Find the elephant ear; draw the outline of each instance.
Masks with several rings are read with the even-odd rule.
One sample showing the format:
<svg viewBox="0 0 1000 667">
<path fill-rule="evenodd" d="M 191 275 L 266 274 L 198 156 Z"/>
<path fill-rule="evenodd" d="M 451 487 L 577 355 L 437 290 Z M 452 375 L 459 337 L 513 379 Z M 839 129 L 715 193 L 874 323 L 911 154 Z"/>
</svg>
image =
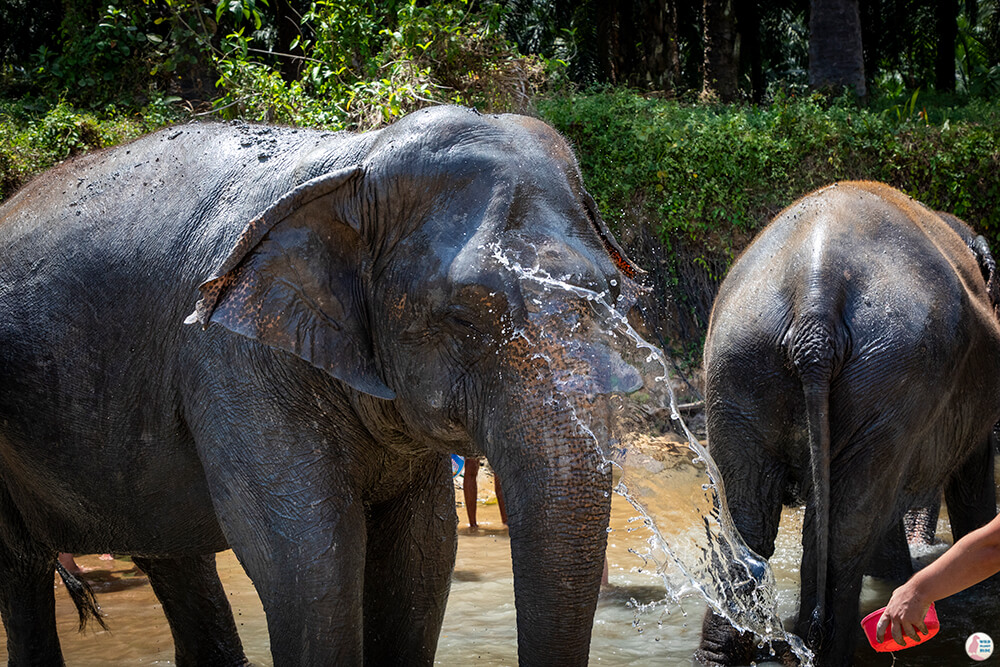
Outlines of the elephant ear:
<svg viewBox="0 0 1000 667">
<path fill-rule="evenodd" d="M 986 288 L 995 309 L 1000 305 L 1000 280 L 998 280 L 996 269 L 996 262 L 991 253 L 988 242 L 984 236 L 978 234 L 972 242 L 970 246 L 976 258 L 982 275 L 986 284 Z"/>
<path fill-rule="evenodd" d="M 646 272 L 639 267 L 626 256 L 625 252 L 614 238 L 600 214 L 596 202 L 585 190 L 583 197 L 590 222 L 601 241 L 605 249 L 623 277 L 623 281 L 617 306 L 623 312 L 628 313 L 636 304 L 641 296 L 652 291 L 642 284 Z"/>
<path fill-rule="evenodd" d="M 1000 306 L 1000 278 L 997 274 L 996 262 L 991 252 L 988 241 L 981 235 L 976 235 L 968 224 L 953 214 L 936 210 L 936 214 L 960 236 L 975 257 L 992 304 L 995 310 Z"/>
<path fill-rule="evenodd" d="M 211 278 L 200 286 L 202 297 L 186 323 L 217 323 L 232 331 L 296 355 L 360 391 L 388 400 L 396 397 L 377 372 L 362 289 L 372 260 L 357 230 L 344 221 L 362 168 L 352 167 L 314 178 L 290 191 L 246 226 L 237 242 Z"/>
</svg>

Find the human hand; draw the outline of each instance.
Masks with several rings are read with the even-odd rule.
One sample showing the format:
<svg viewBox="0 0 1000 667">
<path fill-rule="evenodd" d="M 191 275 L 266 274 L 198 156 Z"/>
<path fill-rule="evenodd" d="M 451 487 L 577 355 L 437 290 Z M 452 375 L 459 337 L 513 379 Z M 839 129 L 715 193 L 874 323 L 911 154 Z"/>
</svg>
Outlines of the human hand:
<svg viewBox="0 0 1000 667">
<path fill-rule="evenodd" d="M 924 600 L 905 584 L 894 592 L 878 623 L 876 631 L 876 639 L 881 642 L 889 631 L 895 642 L 901 646 L 905 645 L 903 635 L 915 641 L 919 641 L 919 634 L 929 634 L 925 620 L 931 601 Z"/>
</svg>

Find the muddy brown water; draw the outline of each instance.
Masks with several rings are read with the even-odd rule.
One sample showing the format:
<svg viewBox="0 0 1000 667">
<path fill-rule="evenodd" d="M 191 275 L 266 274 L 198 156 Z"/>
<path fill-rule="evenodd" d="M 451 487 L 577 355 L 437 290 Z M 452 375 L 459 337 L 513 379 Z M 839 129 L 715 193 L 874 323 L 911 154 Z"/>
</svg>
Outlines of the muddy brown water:
<svg viewBox="0 0 1000 667">
<path fill-rule="evenodd" d="M 610 585 L 603 590 L 595 620 L 590 658 L 593 665 L 690 665 L 699 637 L 704 604 L 695 598 L 687 598 L 636 614 L 629 601 L 648 603 L 663 599 L 665 592 L 659 580 L 645 569 L 643 561 L 628 551 L 641 545 L 631 506 L 619 496 L 614 496 L 609 543 Z M 501 523 L 496 505 L 479 503 L 479 531 L 469 532 L 463 507 L 459 507 L 460 529 L 457 562 L 436 660 L 439 665 L 517 665 L 514 597 L 508 533 Z M 96 554 L 77 557 L 94 587 L 110 628 L 108 632 L 94 626 L 82 634 L 76 632 L 77 615 L 61 582 L 55 584 L 59 632 L 67 665 L 83 667 L 114 665 L 173 665 L 173 645 L 164 616 L 145 578 L 125 559 L 102 561 Z M 854 663 L 861 666 L 952 665 L 974 664 L 964 653 L 964 639 L 973 632 L 986 632 L 1000 640 L 1000 586 L 988 585 L 938 604 L 942 633 L 925 645 L 895 654 L 876 654 L 865 645 L 858 649 Z M 258 597 L 232 552 L 218 554 L 218 564 L 249 659 L 257 666 L 271 665 L 265 619 Z M 779 590 L 779 612 L 789 625 L 796 610 L 802 510 L 785 510 L 773 565 Z M 883 604 L 891 591 L 890 585 L 866 578 L 861 610 L 865 613 Z M 925 561 L 944 549 L 944 545 L 917 553 Z M 0 661 L 6 661 L 5 636 L 0 643 Z M 947 521 L 939 521 L 939 536 L 947 535 Z M 480 494 L 485 500 L 489 493 L 481 477 Z"/>
</svg>

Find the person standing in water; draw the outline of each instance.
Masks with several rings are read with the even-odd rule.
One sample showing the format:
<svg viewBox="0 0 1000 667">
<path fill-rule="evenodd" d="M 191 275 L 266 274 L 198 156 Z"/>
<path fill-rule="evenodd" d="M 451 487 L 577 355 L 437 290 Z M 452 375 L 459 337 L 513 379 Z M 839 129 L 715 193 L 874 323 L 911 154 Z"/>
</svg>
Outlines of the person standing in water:
<svg viewBox="0 0 1000 667">
<path fill-rule="evenodd" d="M 469 456 L 465 458 L 465 470 L 463 484 L 463 491 L 470 529 L 477 530 L 478 526 L 476 519 L 478 496 L 477 478 L 480 465 L 478 458 Z M 494 472 L 494 488 L 503 525 L 507 525 L 507 516 L 502 492 L 499 479 Z"/>
<path fill-rule="evenodd" d="M 924 620 L 931 603 L 959 592 L 988 578 L 1000 570 L 1000 514 L 989 523 L 961 538 L 939 558 L 915 574 L 904 584 L 894 591 L 877 627 L 876 638 L 881 642 L 889 631 L 896 643 L 903 644 L 903 635 L 918 641 L 917 633 L 926 634 L 927 630 Z"/>
</svg>

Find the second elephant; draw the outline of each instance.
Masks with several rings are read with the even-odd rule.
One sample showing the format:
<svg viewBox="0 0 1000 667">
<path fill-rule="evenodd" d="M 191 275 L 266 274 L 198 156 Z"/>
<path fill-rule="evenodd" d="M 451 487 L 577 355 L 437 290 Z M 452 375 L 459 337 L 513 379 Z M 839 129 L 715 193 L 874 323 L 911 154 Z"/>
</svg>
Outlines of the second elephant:
<svg viewBox="0 0 1000 667">
<path fill-rule="evenodd" d="M 984 241 L 956 218 L 940 215 L 885 184 L 851 181 L 823 188 L 792 204 L 767 227 L 732 268 L 717 295 L 705 348 L 707 432 L 710 452 L 721 471 L 733 520 L 749 546 L 767 559 L 772 555 L 782 502 L 806 501 L 798 631 L 816 653 L 818 665 L 849 665 L 859 631 L 858 608 L 862 576 L 880 540 L 899 524 L 905 511 L 944 486 L 956 538 L 989 520 L 996 513 L 989 432 L 1000 415 L 1000 328 L 994 310 L 994 264 Z M 756 639 L 741 636 L 719 617 L 707 616 L 700 655 L 705 662 L 743 665 L 753 658 Z"/>
</svg>

